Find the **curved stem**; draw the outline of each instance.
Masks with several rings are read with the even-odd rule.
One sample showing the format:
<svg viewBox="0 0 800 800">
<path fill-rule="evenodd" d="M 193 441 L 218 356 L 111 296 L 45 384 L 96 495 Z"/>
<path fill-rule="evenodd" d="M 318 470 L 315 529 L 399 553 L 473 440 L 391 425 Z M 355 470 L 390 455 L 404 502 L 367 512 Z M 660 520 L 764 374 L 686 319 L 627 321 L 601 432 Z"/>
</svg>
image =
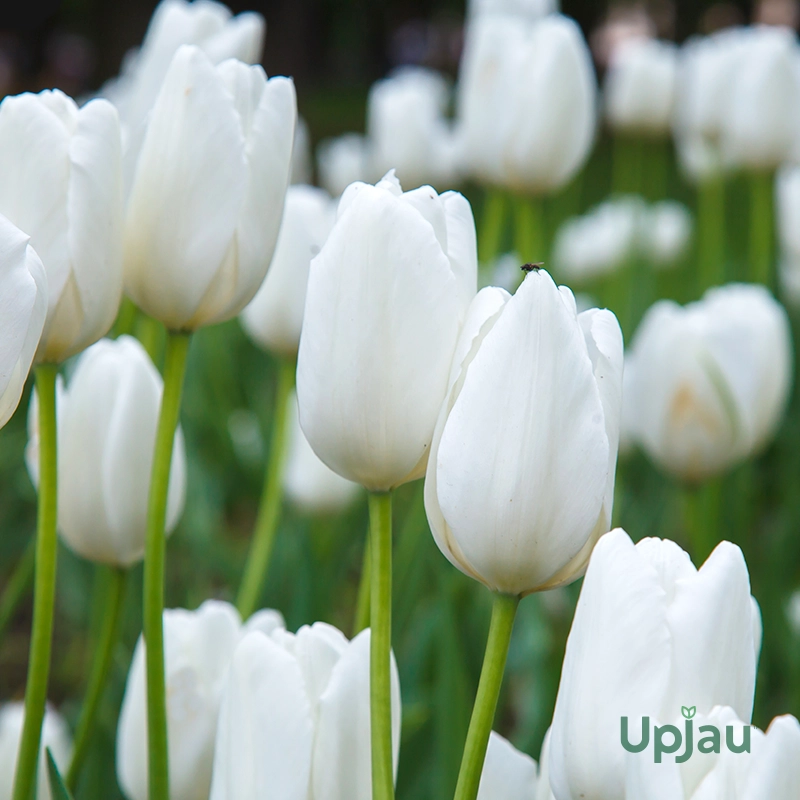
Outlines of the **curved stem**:
<svg viewBox="0 0 800 800">
<path fill-rule="evenodd" d="M 371 570 L 371 600 L 370 617 L 371 629 L 370 652 L 370 706 L 371 722 L 372 794 L 373 800 L 392 800 L 394 792 L 392 745 L 390 662 L 392 609 L 392 493 L 371 493 L 369 497 Z"/>
<path fill-rule="evenodd" d="M 494 595 L 492 614 L 486 649 L 479 684 L 461 764 L 454 800 L 474 800 L 477 796 L 487 748 L 503 678 L 519 597 L 499 594 Z"/>
<path fill-rule="evenodd" d="M 108 572 L 108 579 L 104 605 L 104 614 L 102 626 L 95 651 L 87 688 L 76 731 L 72 758 L 65 781 L 68 790 L 74 791 L 80 771 L 85 760 L 96 724 L 99 707 L 107 682 L 114 649 L 118 641 L 120 632 L 120 623 L 124 601 L 127 571 L 119 568 L 110 568 Z"/>
<path fill-rule="evenodd" d="M 770 287 L 772 282 L 773 219 L 773 176 L 771 172 L 757 172 L 750 177 L 751 202 L 750 211 L 750 264 L 752 280 Z"/>
<path fill-rule="evenodd" d="M 149 800 L 167 800 L 169 795 L 167 725 L 163 630 L 164 583 L 165 575 L 165 528 L 169 482 L 175 434 L 178 423 L 190 334 L 173 332 L 168 335 L 164 371 L 164 387 L 158 424 L 149 495 L 144 572 L 143 632 L 146 644 L 147 707 L 149 773 Z"/>
<path fill-rule="evenodd" d="M 725 184 L 723 175 L 719 173 L 708 177 L 699 185 L 697 198 L 698 214 L 698 247 L 699 263 L 698 276 L 700 284 L 698 288 L 698 298 L 707 288 L 724 284 L 725 278 Z"/>
<path fill-rule="evenodd" d="M 22 555 L 16 565 L 0 597 L 0 640 L 1 642 L 5 631 L 21 601 L 32 583 L 34 573 L 36 546 L 36 537 L 31 537 Z"/>
<path fill-rule="evenodd" d="M 499 256 L 502 243 L 506 210 L 506 201 L 505 194 L 499 189 L 487 189 L 484 198 L 478 244 L 479 252 L 479 261 L 481 265 L 489 265 Z"/>
<path fill-rule="evenodd" d="M 36 368 L 36 385 L 38 398 L 39 432 L 39 476 L 33 620 L 25 697 L 25 716 L 18 754 L 13 795 L 13 800 L 28 800 L 34 784 L 39 754 L 41 730 L 44 716 L 49 675 L 56 583 L 57 551 L 57 452 L 56 387 L 57 365 L 43 364 Z"/>
<path fill-rule="evenodd" d="M 280 517 L 283 495 L 283 479 L 288 439 L 288 401 L 295 382 L 296 366 L 294 360 L 286 359 L 280 362 L 273 414 L 270 452 L 256 524 L 237 600 L 237 607 L 244 621 L 256 610 L 267 573 Z"/>
</svg>

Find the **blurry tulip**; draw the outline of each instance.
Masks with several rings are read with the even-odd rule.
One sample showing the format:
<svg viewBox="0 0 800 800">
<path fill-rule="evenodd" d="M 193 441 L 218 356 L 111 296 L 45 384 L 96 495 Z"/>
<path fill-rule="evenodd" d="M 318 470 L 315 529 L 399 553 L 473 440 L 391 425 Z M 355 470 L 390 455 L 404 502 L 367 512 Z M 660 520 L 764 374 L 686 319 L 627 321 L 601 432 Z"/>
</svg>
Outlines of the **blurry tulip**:
<svg viewBox="0 0 800 800">
<path fill-rule="evenodd" d="M 757 453 L 769 443 L 782 419 L 792 380 L 792 342 L 787 314 L 764 287 L 754 285 L 732 284 L 708 291 L 702 300 L 682 307 L 671 301 L 661 300 L 648 310 L 633 340 L 628 357 L 634 368 L 625 403 L 632 431 L 640 444 L 659 466 L 687 481 L 698 482 L 721 472 Z"/>
<path fill-rule="evenodd" d="M 625 532 L 618 528 L 600 539 L 592 554 L 569 635 L 549 743 L 549 781 L 558 800 L 585 797 L 594 800 L 616 800 L 625 796 L 626 753 L 618 740 L 621 716 L 673 721 L 683 705 L 695 706 L 699 714 L 707 714 L 717 705 L 730 705 L 742 721 L 749 722 L 752 709 L 759 642 L 755 639 L 760 623 L 757 607 L 751 597 L 747 568 L 739 547 L 723 541 L 698 571 L 686 553 L 670 540 L 644 539 L 635 546 Z M 637 736 L 635 721 L 632 736 Z"/>
<path fill-rule="evenodd" d="M 339 197 L 351 183 L 372 180 L 372 174 L 368 142 L 364 136 L 354 133 L 349 133 L 335 138 L 323 140 L 317 148 L 317 161 L 320 184 L 334 197 Z"/>
<path fill-rule="evenodd" d="M 231 659 L 238 643 L 249 631 L 258 630 L 268 634 L 283 626 L 283 619 L 278 612 L 267 610 L 256 613 L 243 627 L 236 609 L 227 603 L 208 600 L 195 611 L 176 609 L 164 611 L 164 637 L 169 759 L 170 797 L 174 800 L 208 800 L 220 702 Z M 148 797 L 145 644 L 141 636 L 135 649 L 127 681 L 117 732 L 117 778 L 128 800 L 144 800 Z"/>
<path fill-rule="evenodd" d="M 260 346 L 268 351 L 294 357 L 298 348 L 303 320 L 309 269 L 312 258 L 319 253 L 327 238 L 336 217 L 336 205 L 324 190 L 308 186 L 291 186 L 287 191 L 283 216 L 275 250 L 266 278 L 253 299 L 241 314 L 241 322 L 247 334 Z"/>
<path fill-rule="evenodd" d="M 210 800 L 257 800 L 267 797 L 293 800 L 368 800 L 372 797 L 370 737 L 370 630 L 365 630 L 349 642 L 335 627 L 317 622 L 292 634 L 280 629 L 269 635 L 254 632 L 246 636 L 235 650 L 225 688 L 217 738 Z M 393 764 L 396 773 L 400 739 L 400 689 L 396 666 L 392 657 L 391 672 Z"/>
<path fill-rule="evenodd" d="M 572 292 L 556 285 L 546 271 L 530 272 L 514 296 L 494 287 L 481 290 L 471 306 L 454 358 L 449 388 L 434 435 L 425 484 L 425 507 L 436 543 L 453 565 L 494 591 L 522 596 L 569 582 L 582 574 L 596 540 L 610 528 L 617 450 L 622 382 L 622 336 L 616 319 L 610 311 L 593 309 L 578 316 Z"/>
<path fill-rule="evenodd" d="M 115 340 L 101 340 L 82 354 L 66 388 L 58 392 L 58 521 L 60 534 L 69 547 L 84 558 L 121 567 L 128 567 L 144 556 L 151 468 L 163 385 L 160 374 L 139 342 L 131 337 L 123 336 Z M 171 532 L 177 523 L 185 503 L 186 459 L 182 433 L 179 428 L 175 437 L 167 511 L 167 531 Z M 34 479 L 38 484 L 38 436 L 32 435 L 26 454 Z M 36 431 L 36 406 L 32 403 L 28 427 Z"/>
<path fill-rule="evenodd" d="M 106 100 L 91 101 L 79 109 L 75 102 L 58 90 L 7 97 L 0 106 L 0 212 L 28 236 L 47 274 L 48 314 L 36 360 L 58 363 L 86 348 L 107 333 L 116 317 L 122 293 L 122 187 L 120 130 L 117 112 Z"/>
<path fill-rule="evenodd" d="M 42 728 L 37 783 L 36 800 L 51 800 L 45 753 L 45 747 L 50 749 L 60 772 L 65 773 L 71 759 L 72 743 L 68 725 L 58 712 L 47 707 Z M 23 702 L 0 705 L 0 800 L 11 800 L 18 752 L 25 714 Z"/>
<path fill-rule="evenodd" d="M 145 312 L 163 322 L 170 330 L 189 330 L 233 318 L 251 300 L 264 279 L 275 246 L 289 175 L 296 111 L 293 83 L 284 77 L 267 80 L 263 70 L 230 59 L 215 68 L 205 54 L 196 47 L 182 46 L 172 61 L 150 117 L 129 200 L 125 231 L 125 285 L 130 296 Z"/>
<path fill-rule="evenodd" d="M 289 447 L 284 477 L 284 490 L 288 499 L 305 512 L 312 514 L 331 514 L 339 512 L 351 505 L 359 493 L 359 486 L 335 473 L 320 460 L 311 447 L 300 427 L 297 411 L 296 395 L 292 394 L 289 400 L 290 428 Z"/>
<path fill-rule="evenodd" d="M 559 11 L 559 0 L 468 0 L 467 9 L 470 16 L 488 13 L 497 13 L 514 14 L 524 18 L 535 19 Z"/>
<path fill-rule="evenodd" d="M 577 24 L 567 17 L 551 15 L 535 21 L 527 21 L 510 15 L 486 14 L 476 16 L 468 23 L 464 54 L 460 72 L 458 113 L 461 156 L 468 172 L 481 180 L 517 191 L 538 194 L 552 192 L 564 186 L 579 171 L 589 154 L 596 127 L 596 80 L 587 45 Z"/>
<path fill-rule="evenodd" d="M 295 134 L 292 155 L 290 182 L 294 184 L 311 184 L 313 180 L 313 168 L 311 150 L 310 134 L 308 126 L 304 119 L 298 116 L 296 121 Z"/>
<path fill-rule="evenodd" d="M 657 268 L 668 268 L 679 263 L 688 251 L 692 236 L 693 220 L 691 213 L 687 207 L 675 201 L 665 200 L 651 205 L 640 218 L 639 245 L 643 255 Z"/>
<path fill-rule="evenodd" d="M 475 227 L 469 202 L 454 191 L 439 195 L 428 186 L 404 193 L 391 172 L 378 185 L 352 184 L 340 200 L 337 221 L 320 254 L 312 261 L 297 370 L 297 388 L 300 423 L 315 452 L 333 471 L 374 491 L 385 491 L 424 475 L 435 422 L 446 390 L 450 363 L 468 306 L 476 291 L 477 267 Z"/>
<path fill-rule="evenodd" d="M 630 41 L 615 53 L 606 76 L 604 88 L 606 116 L 615 131 L 634 134 L 667 135 L 671 129 L 675 95 L 678 51 L 674 44 L 650 39 Z"/>
<path fill-rule="evenodd" d="M 478 793 L 477 800 L 538 800 L 537 787 L 538 771 L 536 762 L 529 756 L 515 749 L 511 743 L 493 731 L 490 736 Z"/>
<path fill-rule="evenodd" d="M 437 187 L 450 185 L 456 181 L 454 136 L 444 116 L 449 100 L 449 88 L 443 76 L 431 70 L 408 67 L 372 85 L 368 99 L 367 128 L 375 172 L 380 175 L 394 168 L 401 183 L 412 186 L 430 184 Z"/>
<path fill-rule="evenodd" d="M 0 429 L 6 424 L 18 406 L 31 365 L 39 344 L 47 313 L 47 282 L 43 266 L 26 235 L 0 214 Z"/>
</svg>

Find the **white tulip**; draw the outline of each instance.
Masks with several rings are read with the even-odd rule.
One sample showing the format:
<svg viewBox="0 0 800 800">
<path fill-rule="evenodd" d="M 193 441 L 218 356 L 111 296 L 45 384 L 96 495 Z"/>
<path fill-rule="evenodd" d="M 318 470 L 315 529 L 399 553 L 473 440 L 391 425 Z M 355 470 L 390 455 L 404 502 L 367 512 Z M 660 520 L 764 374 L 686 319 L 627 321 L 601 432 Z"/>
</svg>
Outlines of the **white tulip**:
<svg viewBox="0 0 800 800">
<path fill-rule="evenodd" d="M 625 403 L 636 440 L 660 467 L 690 482 L 702 481 L 748 458 L 766 446 L 776 432 L 786 406 L 792 379 L 792 346 L 789 322 L 784 310 L 763 286 L 731 284 L 708 291 L 702 300 L 682 307 L 671 301 L 660 300 L 648 310 L 634 337 L 629 356 L 635 367 Z"/>
<path fill-rule="evenodd" d="M 168 738 L 170 795 L 173 800 L 208 800 L 220 702 L 231 659 L 238 643 L 247 633 L 256 630 L 269 634 L 284 626 L 279 612 L 268 610 L 257 612 L 244 627 L 235 608 L 227 603 L 208 600 L 195 611 L 180 609 L 165 610 L 163 615 Z M 118 724 L 116 765 L 118 782 L 129 800 L 146 800 L 148 793 L 147 715 L 145 660 L 146 650 L 144 640 L 140 635 L 133 656 Z"/>
<path fill-rule="evenodd" d="M 175 54 L 150 117 L 128 204 L 125 232 L 125 283 L 128 294 L 146 312 L 174 330 L 189 330 L 233 318 L 252 298 L 265 278 L 277 237 L 289 175 L 296 112 L 293 82 L 285 77 L 268 80 L 261 67 L 228 60 L 216 67 L 198 47 L 183 46 Z"/>
<path fill-rule="evenodd" d="M 47 282 L 45 272 L 39 257 L 30 245 L 30 239 L 7 219 L 0 214 L 0 429 L 6 424 L 16 410 L 42 334 L 47 313 Z"/>
<path fill-rule="evenodd" d="M 425 507 L 436 543 L 453 565 L 494 591 L 521 596 L 568 582 L 582 574 L 595 541 L 610 528 L 617 451 L 622 383 L 622 335 L 616 319 L 610 311 L 593 309 L 578 315 L 571 291 L 558 287 L 544 270 L 530 272 L 514 296 L 495 288 L 482 289 L 473 302 L 456 351 L 448 391 L 434 435 L 425 484 Z"/>
<path fill-rule="evenodd" d="M 60 362 L 86 348 L 107 333 L 116 317 L 122 293 L 122 175 L 120 129 L 116 109 L 105 100 L 91 101 L 79 109 L 75 102 L 58 90 L 7 97 L 0 106 L 0 213 L 28 235 L 47 275 L 48 313 L 36 361 Z"/>
<path fill-rule="evenodd" d="M 460 75 L 458 113 L 461 156 L 468 172 L 479 179 L 518 191 L 539 194 L 553 191 L 565 185 L 579 171 L 589 154 L 596 127 L 596 81 L 589 51 L 580 29 L 573 20 L 554 14 L 532 22 L 505 14 L 480 14 L 468 22 Z"/>
<path fill-rule="evenodd" d="M 450 88 L 443 76 L 432 70 L 416 67 L 407 67 L 373 85 L 369 93 L 367 111 L 367 126 L 374 171 L 380 175 L 394 168 L 402 184 L 414 186 L 429 184 L 436 186 L 452 184 L 456 180 L 454 137 L 444 115 L 449 103 Z"/>
<path fill-rule="evenodd" d="M 72 751 L 72 741 L 68 725 L 58 712 L 48 706 L 43 719 L 37 780 L 36 800 L 51 800 L 45 749 L 49 747 L 60 773 L 64 774 L 70 763 Z M 11 800 L 20 740 L 21 739 L 25 713 L 24 703 L 16 702 L 0 706 L 0 800 Z"/>
<path fill-rule="evenodd" d="M 297 353 L 302 325 L 309 271 L 311 261 L 321 250 L 335 221 L 336 205 L 323 189 L 299 185 L 289 187 L 286 197 L 283 217 L 273 257 L 266 278 L 253 299 L 241 314 L 241 321 L 246 333 L 260 346 L 267 350 L 292 357 Z"/>
<path fill-rule="evenodd" d="M 139 342 L 131 337 L 123 336 L 116 340 L 101 340 L 82 354 L 66 388 L 59 387 L 57 395 L 58 433 L 58 524 L 61 537 L 72 550 L 87 559 L 120 567 L 129 567 L 144 556 L 150 477 L 163 384 L 160 374 Z M 175 527 L 183 510 L 186 486 L 186 458 L 182 432 L 179 427 L 175 435 L 167 507 L 166 527 L 168 534 Z M 34 483 L 38 483 L 38 465 L 37 404 L 32 402 L 29 418 L 30 438 L 26 455 Z"/>
<path fill-rule="evenodd" d="M 320 184 L 334 197 L 339 197 L 351 183 L 362 181 L 370 181 L 372 177 L 372 168 L 368 141 L 364 136 L 354 133 L 349 133 L 335 138 L 323 140 L 317 147 L 317 162 Z"/>
<path fill-rule="evenodd" d="M 300 423 L 315 452 L 333 471 L 374 491 L 387 490 L 424 475 L 436 418 L 447 388 L 448 370 L 465 313 L 477 287 L 477 260 L 474 222 L 468 200 L 454 191 L 439 195 L 429 186 L 404 193 L 392 173 L 376 185 L 352 184 L 340 201 L 337 221 L 320 254 L 312 261 L 297 370 L 297 388 Z"/>
<path fill-rule="evenodd" d="M 370 725 L 370 630 L 363 631 L 350 642 L 335 628 L 322 622 L 300 628 L 296 635 L 279 629 L 270 636 L 251 632 L 237 645 L 222 701 L 210 800 L 257 800 L 268 796 L 289 800 L 369 800 L 372 796 Z M 399 747 L 401 707 L 397 669 L 392 656 L 391 681 L 393 761 L 396 774 Z"/>
<path fill-rule="evenodd" d="M 560 5 L 559 0 L 468 0 L 467 10 L 470 17 L 480 14 L 499 13 L 512 14 L 529 19 L 536 19 L 545 15 L 558 12 Z"/>
<path fill-rule="evenodd" d="M 478 792 L 477 800 L 537 800 L 538 767 L 535 761 L 528 755 L 519 751 L 505 739 L 493 731 L 490 735 Z"/>
<path fill-rule="evenodd" d="M 636 545 L 618 528 L 600 539 L 592 554 L 569 635 L 549 743 L 549 780 L 556 799 L 615 800 L 625 797 L 626 755 L 619 738 L 622 717 L 671 720 L 680 715 L 681 706 L 695 706 L 699 714 L 708 714 L 716 705 L 731 705 L 740 719 L 749 722 L 753 704 L 758 646 L 756 633 L 760 626 L 757 606 L 751 597 L 746 564 L 739 548 L 727 542 L 720 543 L 699 571 L 692 564 L 688 555 L 672 542 L 645 538 Z M 637 741 L 637 722 L 632 722 L 631 741 Z"/>
<path fill-rule="evenodd" d="M 668 200 L 664 200 L 651 205 L 640 219 L 639 244 L 643 255 L 658 269 L 665 269 L 676 265 L 685 255 L 690 245 L 693 228 L 693 217 L 688 208 L 679 202 Z"/>
<path fill-rule="evenodd" d="M 313 451 L 299 424 L 296 396 L 293 392 L 289 399 L 289 446 L 283 482 L 285 493 L 288 499 L 305 512 L 313 514 L 335 513 L 346 509 L 358 497 L 360 488 L 357 484 L 343 478 L 325 465 Z"/>
<path fill-rule="evenodd" d="M 604 87 L 605 108 L 607 119 L 615 131 L 635 134 L 666 135 L 670 132 L 675 99 L 678 57 L 678 49 L 674 44 L 651 39 L 635 39 L 615 51 L 606 75 Z"/>
</svg>

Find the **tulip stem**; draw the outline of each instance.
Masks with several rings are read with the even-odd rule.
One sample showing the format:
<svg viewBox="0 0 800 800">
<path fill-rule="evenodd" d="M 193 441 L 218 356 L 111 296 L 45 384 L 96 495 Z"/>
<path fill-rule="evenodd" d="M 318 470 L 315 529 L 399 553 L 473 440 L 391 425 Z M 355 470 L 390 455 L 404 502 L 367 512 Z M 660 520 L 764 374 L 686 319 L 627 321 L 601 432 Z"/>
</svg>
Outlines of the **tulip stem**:
<svg viewBox="0 0 800 800">
<path fill-rule="evenodd" d="M 722 492 L 722 479 L 713 477 L 702 484 L 685 487 L 684 493 L 684 518 L 690 552 L 697 567 L 703 563 L 720 541 L 719 532 Z"/>
<path fill-rule="evenodd" d="M 268 569 L 279 522 L 283 497 L 283 479 L 288 443 L 288 401 L 295 383 L 296 364 L 291 358 L 280 361 L 272 421 L 272 432 L 269 457 L 255 528 L 237 600 L 237 607 L 243 620 L 247 620 L 257 608 Z"/>
<path fill-rule="evenodd" d="M 773 218 L 773 173 L 761 171 L 750 176 L 750 265 L 752 280 L 770 287 L 772 280 Z"/>
<path fill-rule="evenodd" d="M 697 293 L 698 297 L 708 288 L 721 285 L 725 282 L 725 188 L 724 177 L 720 172 L 705 178 L 698 187 L 697 203 L 698 217 L 698 249 L 699 263 L 698 276 L 700 283 Z"/>
<path fill-rule="evenodd" d="M 493 724 L 504 672 L 515 618 L 520 597 L 496 593 L 494 597 L 491 620 L 483 665 L 462 759 L 454 800 L 476 800 L 489 739 Z"/>
<path fill-rule="evenodd" d="M 38 398 L 39 450 L 39 481 L 35 562 L 33 619 L 25 696 L 25 716 L 18 754 L 13 794 L 13 800 L 29 800 L 37 772 L 41 732 L 45 709 L 49 676 L 56 582 L 57 554 L 57 452 L 56 389 L 57 365 L 43 364 L 36 368 L 36 386 Z"/>
<path fill-rule="evenodd" d="M 482 212 L 480 234 L 478 243 L 480 264 L 485 266 L 490 264 L 498 257 L 502 244 L 506 211 L 506 200 L 505 195 L 502 191 L 495 189 L 488 189 L 485 194 Z"/>
<path fill-rule="evenodd" d="M 1 642 L 5 631 L 21 601 L 32 583 L 35 564 L 36 538 L 32 536 L 22 555 L 16 565 L 0 597 L 0 640 Z"/>
<path fill-rule="evenodd" d="M 392 496 L 390 492 L 382 493 L 369 492 L 371 575 L 370 625 L 371 629 L 370 652 L 370 699 L 372 774 L 372 800 L 391 800 L 394 796 L 394 780 L 393 775 L 390 664 L 391 650 L 392 594 Z"/>
<path fill-rule="evenodd" d="M 95 651 L 87 688 L 76 731 L 72 758 L 65 780 L 67 788 L 74 792 L 79 774 L 87 755 L 96 724 L 100 702 L 108 680 L 114 649 L 119 639 L 121 620 L 125 594 L 127 571 L 119 568 L 106 568 L 97 566 L 107 572 L 107 586 L 105 596 L 102 626 Z"/>
<path fill-rule="evenodd" d="M 355 635 L 370 626 L 370 607 L 371 581 L 370 577 L 371 555 L 370 541 L 368 536 L 364 549 L 362 567 L 358 590 L 353 635 Z"/>
<path fill-rule="evenodd" d="M 645 142 L 639 137 L 627 136 L 616 134 L 613 140 L 612 171 L 612 194 L 642 193 L 644 165 L 643 167 Z"/>
<path fill-rule="evenodd" d="M 165 531 L 168 491 L 175 435 L 179 420 L 182 390 L 191 335 L 183 332 L 170 332 L 167 339 L 164 373 L 164 386 L 158 423 L 149 495 L 144 572 L 143 632 L 146 645 L 147 713 L 149 771 L 149 800 L 169 800 L 169 783 L 166 699 L 163 628 L 164 587 L 165 581 Z"/>
<path fill-rule="evenodd" d="M 517 255 L 523 262 L 544 261 L 546 254 L 544 211 L 542 199 L 538 197 L 519 197 L 516 202 L 515 247 Z"/>
</svg>

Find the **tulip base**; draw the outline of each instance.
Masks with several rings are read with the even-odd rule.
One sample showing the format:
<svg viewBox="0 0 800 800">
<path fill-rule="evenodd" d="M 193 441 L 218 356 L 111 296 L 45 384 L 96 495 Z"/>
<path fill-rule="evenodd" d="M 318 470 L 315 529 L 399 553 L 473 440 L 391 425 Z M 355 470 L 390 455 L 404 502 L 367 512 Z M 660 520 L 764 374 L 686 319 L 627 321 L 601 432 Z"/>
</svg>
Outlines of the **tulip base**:
<svg viewBox="0 0 800 800">
<path fill-rule="evenodd" d="M 164 387 L 158 424 L 149 495 L 144 572 L 144 584 L 143 633 L 146 645 L 148 750 L 149 766 L 149 800 L 169 800 L 167 723 L 163 628 L 165 568 L 165 532 L 168 491 L 175 434 L 178 425 L 182 392 L 188 351 L 191 337 L 189 333 L 173 332 L 168 335 L 164 371 Z"/>
<path fill-rule="evenodd" d="M 370 537 L 369 547 L 371 558 L 370 583 L 371 594 L 370 611 L 370 700 L 372 775 L 372 800 L 391 800 L 394 796 L 394 784 L 391 731 L 391 675 L 392 572 L 392 493 L 371 493 L 369 495 Z"/>
<path fill-rule="evenodd" d="M 56 391 L 57 365 L 43 364 L 36 368 L 36 384 L 38 400 L 39 448 L 39 479 L 35 563 L 33 620 L 25 696 L 25 714 L 18 754 L 12 800 L 29 800 L 34 785 L 39 755 L 41 731 L 44 717 L 49 676 L 56 582 L 57 554 L 57 448 Z"/>
<path fill-rule="evenodd" d="M 477 693 L 470 722 L 455 794 L 453 800 L 476 800 L 493 723 L 503 678 L 514 623 L 520 597 L 496 593 L 494 597 L 491 620 L 486 649 Z"/>
</svg>

